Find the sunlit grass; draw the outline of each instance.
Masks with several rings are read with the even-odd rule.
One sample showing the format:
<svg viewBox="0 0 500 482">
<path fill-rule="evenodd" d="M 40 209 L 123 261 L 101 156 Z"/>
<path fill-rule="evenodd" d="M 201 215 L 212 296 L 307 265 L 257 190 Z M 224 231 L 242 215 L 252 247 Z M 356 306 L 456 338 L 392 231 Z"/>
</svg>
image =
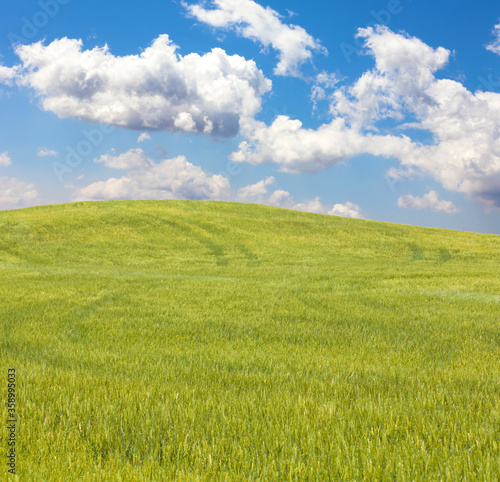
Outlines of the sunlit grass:
<svg viewBox="0 0 500 482">
<path fill-rule="evenodd" d="M 0 213 L 0 284 L 2 399 L 6 401 L 7 367 L 16 367 L 18 395 L 18 480 L 497 480 L 500 476 L 500 237 L 412 227 L 302 213 L 246 204 L 170 201 L 81 203 Z M 2 458 L 7 445 L 2 439 Z"/>
</svg>

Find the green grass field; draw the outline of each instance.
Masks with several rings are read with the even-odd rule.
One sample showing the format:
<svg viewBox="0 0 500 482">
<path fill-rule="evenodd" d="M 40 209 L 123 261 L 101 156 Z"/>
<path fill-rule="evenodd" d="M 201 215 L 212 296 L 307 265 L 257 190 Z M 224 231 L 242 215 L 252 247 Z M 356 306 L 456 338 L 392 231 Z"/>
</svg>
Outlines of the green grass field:
<svg viewBox="0 0 500 482">
<path fill-rule="evenodd" d="M 0 212 L 1 406 L 7 402 L 7 368 L 16 368 L 17 414 L 17 481 L 240 480 L 357 480 L 500 480 L 500 237 L 340 218 L 245 204 L 188 201 L 77 203 Z M 5 422 L 1 432 L 1 479 L 8 479 Z"/>
</svg>

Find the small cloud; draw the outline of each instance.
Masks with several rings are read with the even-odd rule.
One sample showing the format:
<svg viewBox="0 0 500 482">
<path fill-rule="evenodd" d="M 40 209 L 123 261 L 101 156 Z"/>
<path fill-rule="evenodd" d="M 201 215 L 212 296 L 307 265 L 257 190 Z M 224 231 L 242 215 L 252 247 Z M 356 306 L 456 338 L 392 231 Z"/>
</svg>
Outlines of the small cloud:
<svg viewBox="0 0 500 482">
<path fill-rule="evenodd" d="M 142 149 L 132 149 L 126 152 L 116 155 L 115 150 L 108 154 L 103 155 L 99 158 L 94 160 L 94 162 L 106 164 L 104 165 L 109 168 L 126 170 L 139 169 L 148 169 L 154 164 L 146 155 Z"/>
<path fill-rule="evenodd" d="M 0 153 L 0 166 L 3 167 L 9 166 L 11 163 L 11 159 L 8 154 L 8 152 L 2 152 L 4 153 Z"/>
<path fill-rule="evenodd" d="M 275 182 L 275 178 L 271 176 L 265 179 L 258 182 L 252 185 L 248 185 L 238 190 L 237 195 L 237 200 L 241 202 L 260 203 L 264 203 L 268 193 L 267 187 Z"/>
<path fill-rule="evenodd" d="M 59 152 L 52 150 L 47 149 L 49 148 L 42 147 L 38 149 L 38 151 L 37 155 L 40 157 L 52 156 L 56 156 L 58 153 Z"/>
<path fill-rule="evenodd" d="M 0 84 L 4 84 L 10 86 L 14 85 L 13 84 L 14 79 L 15 79 L 18 72 L 18 67 L 16 66 L 11 68 L 1 65 L 0 66 Z"/>
<path fill-rule="evenodd" d="M 486 47 L 486 49 L 499 55 L 500 55 L 500 23 L 494 26 L 493 33 L 495 35 L 495 39 L 489 44 Z"/>
<path fill-rule="evenodd" d="M 292 208 L 302 211 L 317 213 L 350 218 L 365 219 L 366 217 L 359 205 L 353 203 L 348 201 L 344 204 L 337 203 L 330 208 L 322 203 L 319 197 L 302 203 L 297 204 Z"/>
<path fill-rule="evenodd" d="M 144 133 L 141 133 L 137 140 L 137 142 L 142 142 L 146 140 L 150 140 L 151 139 L 150 135 L 146 132 L 142 132 Z"/>
<path fill-rule="evenodd" d="M 268 198 L 268 204 L 279 207 L 289 208 L 293 207 L 294 204 L 292 195 L 287 191 L 278 189 L 274 191 Z"/>
<path fill-rule="evenodd" d="M 344 204 L 335 204 L 332 209 L 327 214 L 344 217 L 361 219 L 365 219 L 365 216 L 360 206 L 354 203 L 348 201 Z"/>
<path fill-rule="evenodd" d="M 450 201 L 439 200 L 438 193 L 433 190 L 419 198 L 411 195 L 401 196 L 398 200 L 398 206 L 403 208 L 418 209 L 427 209 L 436 212 L 450 214 L 455 214 L 459 212 L 459 209 Z"/>
<path fill-rule="evenodd" d="M 311 99 L 313 103 L 313 111 L 315 111 L 317 107 L 317 102 L 325 100 L 331 97 L 331 92 L 336 86 L 340 80 L 335 74 L 324 71 L 317 75 L 314 84 L 311 89 Z"/>
<path fill-rule="evenodd" d="M 38 193 L 34 185 L 14 178 L 4 177 L 0 177 L 0 210 L 21 208 L 34 204 L 38 197 Z"/>
<path fill-rule="evenodd" d="M 364 219 L 365 215 L 359 206 L 348 201 L 344 204 L 327 205 L 323 204 L 319 197 L 299 203 L 295 202 L 292 195 L 287 191 L 279 189 L 269 194 L 268 187 L 275 183 L 275 178 L 271 176 L 252 185 L 245 186 L 236 192 L 236 201 L 240 202 L 264 204 L 300 211 L 338 216 Z"/>
<path fill-rule="evenodd" d="M 316 76 L 316 84 L 323 85 L 325 88 L 332 89 L 339 83 L 340 79 L 336 74 L 324 71 L 322 72 Z"/>
</svg>

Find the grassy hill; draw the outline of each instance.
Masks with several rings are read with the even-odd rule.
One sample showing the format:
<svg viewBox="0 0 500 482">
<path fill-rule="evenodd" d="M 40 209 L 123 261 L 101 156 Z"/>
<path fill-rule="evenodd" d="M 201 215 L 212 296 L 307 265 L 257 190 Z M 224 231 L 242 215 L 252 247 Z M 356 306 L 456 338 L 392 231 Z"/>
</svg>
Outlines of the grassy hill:
<svg viewBox="0 0 500 482">
<path fill-rule="evenodd" d="M 325 216 L 254 205 L 216 202 L 125 202 L 79 203 L 0 212 L 0 309 L 2 377 L 1 397 L 7 401 L 7 367 L 15 367 L 18 412 L 17 445 L 18 480 L 231 480 L 498 480 L 500 471 L 500 237 Z M 1 457 L 5 461 L 6 431 L 2 429 Z"/>
</svg>

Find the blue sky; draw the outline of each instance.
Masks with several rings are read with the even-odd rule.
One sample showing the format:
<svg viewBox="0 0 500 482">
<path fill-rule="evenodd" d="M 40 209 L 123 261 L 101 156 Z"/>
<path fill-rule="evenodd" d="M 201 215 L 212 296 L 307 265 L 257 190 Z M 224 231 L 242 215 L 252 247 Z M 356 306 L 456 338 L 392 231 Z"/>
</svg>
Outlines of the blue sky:
<svg viewBox="0 0 500 482">
<path fill-rule="evenodd" d="M 83 200 L 130 199 L 215 199 L 261 203 L 314 212 L 402 223 L 500 234 L 500 5 L 496 2 L 398 0 L 333 2 L 225 0 L 205 1 L 150 1 L 145 4 L 64 0 L 9 2 L 0 27 L 0 209 Z"/>
</svg>

